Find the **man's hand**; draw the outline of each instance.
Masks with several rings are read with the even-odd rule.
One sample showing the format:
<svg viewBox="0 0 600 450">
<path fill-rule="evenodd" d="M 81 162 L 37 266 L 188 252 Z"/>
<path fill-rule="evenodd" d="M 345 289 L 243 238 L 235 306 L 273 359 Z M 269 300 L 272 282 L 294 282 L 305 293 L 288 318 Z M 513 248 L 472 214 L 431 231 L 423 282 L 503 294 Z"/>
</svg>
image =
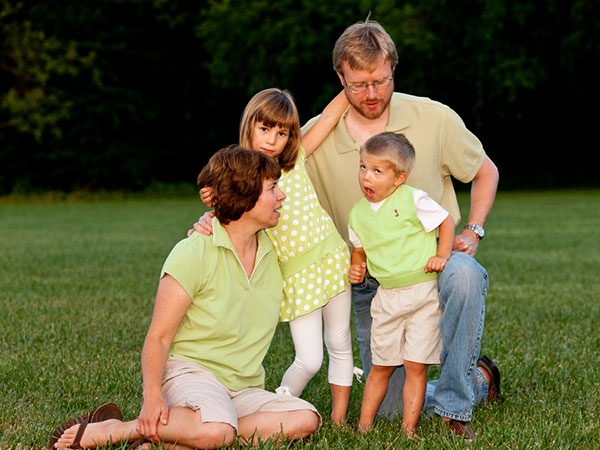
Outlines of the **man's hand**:
<svg viewBox="0 0 600 450">
<path fill-rule="evenodd" d="M 461 233 L 455 236 L 453 251 L 457 251 L 464 252 L 474 257 L 478 247 L 479 243 L 479 239 L 474 232 L 468 229 L 464 229 Z"/>
<path fill-rule="evenodd" d="M 208 236 L 212 235 L 212 219 L 214 216 L 214 211 L 207 211 L 204 215 L 200 217 L 198 221 L 194 224 L 192 229 L 188 230 L 187 235 L 188 237 L 192 235 L 195 231 Z"/>
<path fill-rule="evenodd" d="M 350 266 L 348 273 L 348 279 L 350 283 L 354 284 L 361 283 L 365 277 L 366 269 L 366 263 L 362 262 L 361 264 L 355 264 Z"/>
<path fill-rule="evenodd" d="M 442 272 L 448 259 L 448 258 L 436 255 L 429 258 L 429 259 L 425 267 L 425 273 L 436 272 Z"/>
<path fill-rule="evenodd" d="M 160 395 L 159 397 L 148 400 L 144 400 L 137 424 L 136 429 L 144 438 L 158 444 L 161 440 L 158 431 L 159 420 L 161 425 L 167 425 L 169 417 L 169 408 Z"/>
</svg>

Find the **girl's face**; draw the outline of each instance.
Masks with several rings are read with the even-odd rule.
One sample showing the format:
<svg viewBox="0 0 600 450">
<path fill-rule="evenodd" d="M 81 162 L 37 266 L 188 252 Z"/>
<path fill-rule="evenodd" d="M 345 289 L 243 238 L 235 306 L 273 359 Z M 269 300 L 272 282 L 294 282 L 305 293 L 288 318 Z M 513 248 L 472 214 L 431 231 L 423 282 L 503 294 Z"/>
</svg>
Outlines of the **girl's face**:
<svg viewBox="0 0 600 450">
<path fill-rule="evenodd" d="M 287 143 L 289 138 L 289 129 L 277 126 L 269 127 L 262 122 L 256 122 L 252 131 L 251 143 L 253 150 L 260 151 L 276 159 L 281 154 Z"/>
</svg>

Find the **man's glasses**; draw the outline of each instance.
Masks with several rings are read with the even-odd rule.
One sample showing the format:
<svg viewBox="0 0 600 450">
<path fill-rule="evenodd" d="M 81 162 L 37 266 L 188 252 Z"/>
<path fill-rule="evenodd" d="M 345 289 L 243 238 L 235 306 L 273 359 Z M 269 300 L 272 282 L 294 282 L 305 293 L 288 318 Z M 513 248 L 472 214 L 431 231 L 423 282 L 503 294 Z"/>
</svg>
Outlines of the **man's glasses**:
<svg viewBox="0 0 600 450">
<path fill-rule="evenodd" d="M 342 72 L 342 77 L 345 85 L 351 92 L 357 94 L 365 92 L 369 86 L 373 86 L 377 90 L 382 90 L 389 86 L 393 80 L 393 76 L 383 78 L 379 80 L 376 80 L 371 83 L 361 82 L 363 83 L 353 83 L 349 84 L 346 82 L 344 74 Z"/>
</svg>

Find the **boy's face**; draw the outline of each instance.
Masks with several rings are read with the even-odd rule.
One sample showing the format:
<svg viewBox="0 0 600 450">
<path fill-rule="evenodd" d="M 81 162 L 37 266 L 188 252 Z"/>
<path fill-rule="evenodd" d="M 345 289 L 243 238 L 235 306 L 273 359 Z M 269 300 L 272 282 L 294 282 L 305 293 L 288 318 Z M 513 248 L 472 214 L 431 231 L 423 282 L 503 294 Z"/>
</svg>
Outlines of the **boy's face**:
<svg viewBox="0 0 600 450">
<path fill-rule="evenodd" d="M 394 192 L 406 179 L 407 175 L 403 172 L 399 174 L 395 173 L 394 166 L 389 161 L 372 156 L 364 152 L 360 152 L 359 183 L 361 188 L 368 201 L 375 203 L 382 201 Z"/>
</svg>

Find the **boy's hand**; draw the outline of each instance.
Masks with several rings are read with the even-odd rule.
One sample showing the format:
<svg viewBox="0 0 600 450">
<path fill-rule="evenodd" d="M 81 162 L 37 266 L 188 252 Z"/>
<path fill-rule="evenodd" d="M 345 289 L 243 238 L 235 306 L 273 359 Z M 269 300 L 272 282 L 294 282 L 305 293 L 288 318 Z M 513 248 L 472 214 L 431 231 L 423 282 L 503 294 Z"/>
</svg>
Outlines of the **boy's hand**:
<svg viewBox="0 0 600 450">
<path fill-rule="evenodd" d="M 204 215 L 200 217 L 198 221 L 194 224 L 192 229 L 188 230 L 187 235 L 188 237 L 192 235 L 195 231 L 208 236 L 212 235 L 212 220 L 211 220 L 214 216 L 214 211 L 207 211 Z"/>
<path fill-rule="evenodd" d="M 442 272 L 445 266 L 445 265 L 449 258 L 438 256 L 437 255 L 431 257 L 428 261 L 425 267 L 425 273 L 436 272 Z"/>
<path fill-rule="evenodd" d="M 201 189 L 200 190 L 200 194 L 201 200 L 205 205 L 209 207 L 213 207 L 214 206 L 216 202 L 214 198 L 212 189 L 210 186 L 206 186 Z"/>
<path fill-rule="evenodd" d="M 348 273 L 348 279 L 350 283 L 354 284 L 361 283 L 365 277 L 366 271 L 366 263 L 362 262 L 361 264 L 355 264 L 350 266 Z"/>
</svg>

